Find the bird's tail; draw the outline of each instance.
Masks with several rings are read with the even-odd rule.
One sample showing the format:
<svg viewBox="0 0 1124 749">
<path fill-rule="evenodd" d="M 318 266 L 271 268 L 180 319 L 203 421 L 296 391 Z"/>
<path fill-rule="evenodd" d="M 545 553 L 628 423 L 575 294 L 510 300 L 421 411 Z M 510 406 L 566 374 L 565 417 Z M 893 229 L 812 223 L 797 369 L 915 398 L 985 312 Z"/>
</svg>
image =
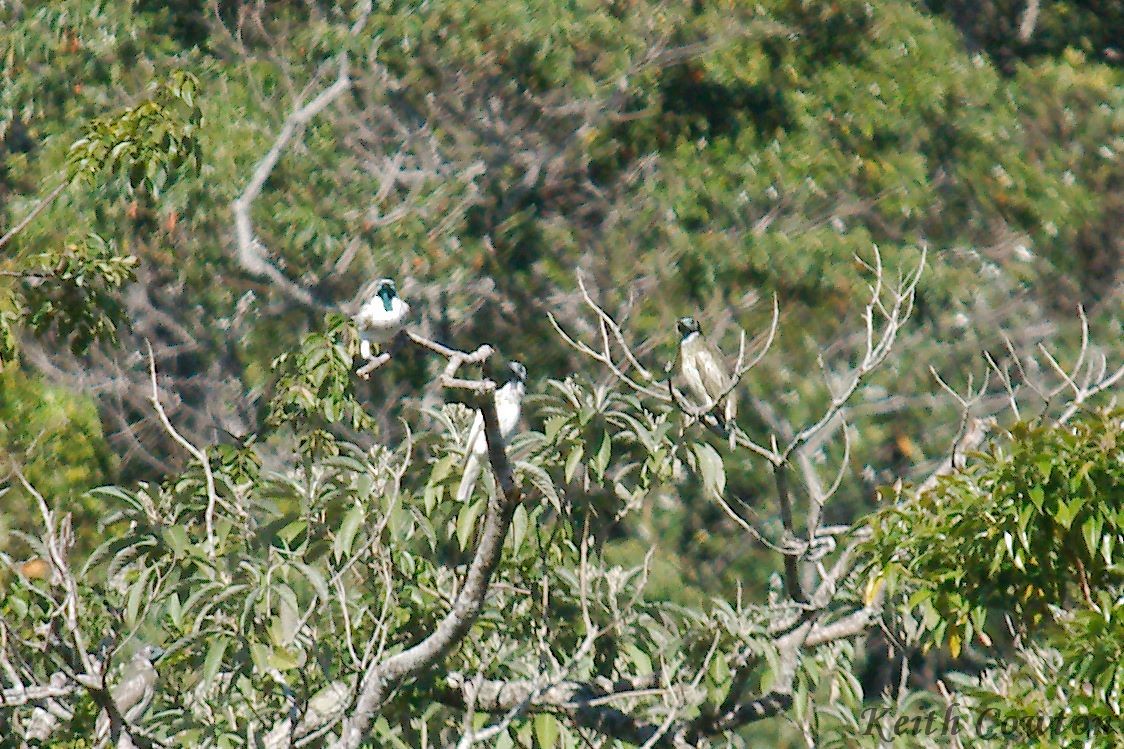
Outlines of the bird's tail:
<svg viewBox="0 0 1124 749">
<path fill-rule="evenodd" d="M 728 434 L 729 446 L 732 451 L 736 445 L 736 432 L 737 426 L 736 422 L 737 404 L 735 399 L 733 393 L 727 395 L 724 412 L 724 426 Z"/>
<path fill-rule="evenodd" d="M 104 711 L 100 711 L 95 726 L 95 746 L 109 738 L 110 734 L 111 724 L 108 714 Z"/>
<path fill-rule="evenodd" d="M 470 452 L 466 462 L 463 475 L 456 494 L 456 499 L 461 502 L 467 501 L 471 495 L 478 477 L 482 468 L 480 456 L 474 452 Z"/>
</svg>

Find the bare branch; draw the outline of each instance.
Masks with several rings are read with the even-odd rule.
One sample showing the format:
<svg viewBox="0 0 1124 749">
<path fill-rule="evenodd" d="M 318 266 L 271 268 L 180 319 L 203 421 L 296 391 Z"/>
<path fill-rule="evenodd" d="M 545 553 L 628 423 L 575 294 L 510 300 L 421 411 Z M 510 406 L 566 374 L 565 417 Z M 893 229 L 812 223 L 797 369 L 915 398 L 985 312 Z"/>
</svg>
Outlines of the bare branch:
<svg viewBox="0 0 1124 749">
<path fill-rule="evenodd" d="M 1029 41 L 1036 27 L 1040 9 L 1040 0 L 1028 0 L 1020 20 L 1018 30 L 1017 37 L 1019 41 L 1024 43 Z"/>
<path fill-rule="evenodd" d="M 792 504 L 788 489 L 787 472 L 787 465 L 774 465 L 774 474 L 782 523 L 784 527 L 787 542 L 795 539 L 794 521 L 792 511 Z M 794 601 L 803 602 L 807 600 L 801 585 L 799 574 L 798 561 L 803 549 L 794 549 L 785 551 L 784 560 L 784 566 L 786 589 L 789 596 Z"/>
<path fill-rule="evenodd" d="M 0 692 L 0 707 L 15 707 L 52 698 L 68 696 L 76 690 L 77 684 L 64 684 L 59 686 L 28 686 L 5 689 Z"/>
<path fill-rule="evenodd" d="M 893 303 L 888 310 L 881 301 L 884 271 L 880 254 L 875 246 L 875 266 L 867 266 L 876 274 L 871 290 L 871 299 L 864 311 L 866 330 L 865 350 L 859 365 L 852 371 L 849 381 L 838 394 L 833 394 L 831 403 L 819 420 L 798 432 L 781 452 L 782 458 L 786 460 L 793 452 L 832 422 L 858 389 L 864 378 L 884 361 L 891 351 L 899 331 L 911 315 L 916 289 L 925 267 L 927 252 L 924 246 L 916 268 L 899 289 L 892 291 Z M 874 316 L 875 309 L 885 317 L 885 325 L 876 342 Z"/>
<path fill-rule="evenodd" d="M 0 249 L 7 245 L 12 239 L 25 229 L 32 221 L 58 198 L 70 183 L 70 180 L 64 180 L 53 189 L 48 195 L 41 199 L 29 213 L 2 236 L 0 236 Z"/>
<path fill-rule="evenodd" d="M 205 522 L 207 537 L 207 553 L 211 561 L 215 559 L 216 549 L 214 527 L 214 518 L 217 501 L 217 495 L 214 478 L 206 452 L 192 444 L 177 431 L 171 423 L 160 401 L 154 357 L 151 346 L 146 342 L 147 347 L 152 394 L 151 401 L 167 433 L 199 462 L 204 473 L 208 501 L 205 513 Z"/>
<path fill-rule="evenodd" d="M 462 585 L 450 610 L 432 632 L 416 644 L 396 654 L 368 666 L 359 685 L 359 693 L 352 711 L 343 722 L 339 739 L 332 745 L 333 749 L 355 749 L 365 740 L 367 729 L 376 712 L 385 701 L 394 685 L 434 664 L 467 634 L 481 609 L 494 571 L 501 557 L 504 542 L 512 517 L 522 498 L 522 492 L 516 482 L 499 427 L 494 400 L 490 395 L 496 384 L 489 381 L 464 381 L 455 377 L 458 368 L 465 363 L 481 363 L 491 356 L 493 349 L 485 345 L 470 353 L 456 351 L 418 336 L 410 335 L 415 342 L 450 358 L 441 380 L 446 387 L 462 387 L 483 396 L 479 399 L 478 408 L 483 417 L 488 457 L 500 491 L 490 498 L 478 544 Z"/>
<path fill-rule="evenodd" d="M 251 216 L 253 204 L 289 143 L 302 132 L 309 122 L 351 87 L 347 55 L 341 55 L 338 62 L 339 72 L 335 82 L 310 101 L 296 107 L 286 119 L 268 152 L 257 164 L 247 185 L 231 206 L 235 221 L 237 260 L 244 269 L 253 274 L 267 277 L 283 292 L 299 303 L 310 306 L 314 304 L 311 294 L 286 277 L 279 269 L 266 258 L 266 249 L 255 233 Z"/>
<path fill-rule="evenodd" d="M 983 418 L 974 418 L 969 421 L 964 433 L 955 442 L 949 456 L 918 486 L 917 494 L 921 494 L 935 487 L 940 477 L 947 475 L 957 468 L 962 467 L 965 454 L 978 448 L 983 442 L 995 423 L 993 419 Z"/>
</svg>

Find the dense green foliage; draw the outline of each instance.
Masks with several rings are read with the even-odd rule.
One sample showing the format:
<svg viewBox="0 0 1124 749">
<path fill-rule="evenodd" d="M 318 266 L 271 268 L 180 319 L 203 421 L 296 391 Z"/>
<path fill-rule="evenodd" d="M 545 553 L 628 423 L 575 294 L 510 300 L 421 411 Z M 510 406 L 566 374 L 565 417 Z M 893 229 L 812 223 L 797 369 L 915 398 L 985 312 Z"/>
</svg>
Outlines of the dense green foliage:
<svg viewBox="0 0 1124 749">
<path fill-rule="evenodd" d="M 105 443 L 103 431 L 93 404 L 64 389 L 49 386 L 14 369 L 0 372 L 0 456 L 23 467 L 33 484 L 78 512 L 80 517 L 94 517 L 101 513 L 101 501 L 82 495 L 85 491 L 103 482 L 105 476 L 112 475 L 115 459 Z M 30 499 L 19 487 L 8 487 L 2 499 L 6 511 L 0 514 L 0 538 L 9 538 L 12 530 L 30 530 L 28 513 L 12 511 L 8 508 L 27 507 Z M 96 529 L 90 524 L 79 530 L 83 545 L 92 549 Z"/>
<path fill-rule="evenodd" d="M 1096 415 L 1062 428 L 1041 424 L 1017 424 L 964 471 L 941 479 L 936 487 L 918 496 L 906 493 L 872 519 L 878 531 L 872 543 L 873 585 L 886 585 L 890 596 L 901 596 L 903 610 L 914 622 L 910 633 L 926 646 L 945 642 L 956 656 L 975 638 L 993 652 L 1010 651 L 1008 659 L 991 658 L 979 680 L 953 674 L 951 678 L 975 716 L 989 710 L 997 740 L 1032 746 L 1114 745 L 1121 723 L 1121 584 L 1118 557 L 1124 496 L 1124 425 L 1119 412 Z"/>
<path fill-rule="evenodd" d="M 875 551 L 882 561 L 882 574 L 892 578 L 906 575 L 917 588 L 909 603 L 920 608 L 923 622 L 938 642 L 946 640 L 955 655 L 975 634 L 988 643 L 987 624 L 1003 629 L 1005 615 L 1022 627 L 1031 628 L 1049 616 L 1050 607 L 1065 607 L 1083 594 L 1089 606 L 1112 607 L 1112 593 L 1121 583 L 1116 544 L 1124 533 L 1124 446 L 1120 442 L 1120 412 L 1077 422 L 1068 428 L 1020 425 L 1012 430 L 1009 445 L 999 441 L 969 469 L 942 479 L 937 487 L 912 501 L 902 501 L 880 513 Z"/>
<path fill-rule="evenodd" d="M 1058 710 L 1119 717 L 1121 466 L 1119 379 L 1108 382 L 1124 353 L 1124 80 L 1121 8 L 1103 0 L 582 2 L 122 2 L 0 2 L 0 227 L 0 643 L 28 683 L 83 670 L 81 640 L 109 662 L 109 682 L 141 641 L 163 644 L 158 695 L 142 724 L 171 744 L 246 746 L 360 686 L 366 669 L 439 631 L 494 520 L 503 527 L 503 547 L 477 620 L 435 661 L 395 683 L 371 729 L 370 746 L 454 745 L 469 730 L 511 718 L 488 742 L 523 747 L 644 744 L 616 722 L 622 714 L 647 731 L 668 721 L 666 741 L 877 743 L 861 711 L 945 708 L 936 684 L 953 684 L 962 705 L 1015 719 Z M 454 500 L 474 395 L 441 385 L 446 359 L 405 343 L 368 382 L 355 377 L 357 341 L 346 314 L 367 281 L 391 275 L 412 307 L 411 330 L 466 352 L 488 342 L 499 350 L 480 375 L 520 359 L 531 372 L 523 426 L 509 447 L 519 502 L 487 471 L 471 501 Z M 748 353 L 773 345 L 739 385 L 741 443 L 714 436 L 665 397 L 664 370 L 675 355 L 674 319 L 692 313 L 732 360 L 744 328 Z M 473 673 L 494 682 L 581 684 L 584 691 L 466 709 Z M 955 470 L 919 491 L 971 414 L 997 414 L 1001 425 Z M 71 714 L 50 741 L 84 747 L 105 695 L 87 684 L 57 700 Z M 44 524 L 69 552 L 79 591 L 62 584 Z M 0 746 L 31 718 L 20 705 L 0 712 Z M 80 635 L 48 625 L 78 599 Z M 580 348 L 605 344 L 632 384 Z M 892 352 L 865 371 L 863 351 L 883 334 Z M 960 394 L 984 383 L 969 409 L 934 383 L 933 372 Z M 854 633 L 827 638 L 831 624 L 870 614 Z M 922 282 L 898 300 L 893 291 L 923 266 Z M 342 729 L 330 724 L 307 742 L 331 745 Z M 1091 739 L 1070 724 L 1059 746 Z M 815 645 L 785 639 L 806 625 Z M 623 325 L 618 339 L 593 306 Z"/>
</svg>

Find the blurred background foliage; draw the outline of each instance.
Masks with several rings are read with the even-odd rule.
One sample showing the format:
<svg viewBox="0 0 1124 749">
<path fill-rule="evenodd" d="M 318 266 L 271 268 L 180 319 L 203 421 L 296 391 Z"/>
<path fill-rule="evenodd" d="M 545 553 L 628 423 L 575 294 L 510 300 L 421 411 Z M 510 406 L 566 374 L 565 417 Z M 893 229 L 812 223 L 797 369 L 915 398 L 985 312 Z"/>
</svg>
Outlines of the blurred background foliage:
<svg viewBox="0 0 1124 749">
<path fill-rule="evenodd" d="M 778 346 L 742 386 L 743 426 L 753 438 L 782 434 L 820 412 L 831 397 L 818 372 L 852 362 L 866 275 L 874 244 L 892 273 L 907 272 L 927 246 L 929 266 L 900 356 L 883 369 L 853 411 L 873 424 L 852 447 L 841 493 L 829 510 L 843 520 L 872 507 L 875 486 L 925 474 L 943 454 L 957 426 L 953 405 L 935 394 L 930 365 L 957 387 L 984 371 L 980 350 L 1005 353 L 1004 334 L 1023 352 L 1044 341 L 1064 354 L 1077 342 L 1077 304 L 1085 305 L 1098 353 L 1120 355 L 1124 200 L 1124 10 L 1111 0 L 658 2 L 654 0 L 413 3 L 233 2 L 59 0 L 0 3 L 0 225 L 12 227 L 81 162 L 122 177 L 65 189 L 0 255 L 0 332 L 9 340 L 0 389 L 0 448 L 50 494 L 91 518 L 98 508 L 80 492 L 96 483 L 161 478 L 187 458 L 159 427 L 151 407 L 143 341 L 152 342 L 169 416 L 192 441 L 238 443 L 267 424 L 276 358 L 292 351 L 373 277 L 394 276 L 422 330 L 463 349 L 487 340 L 529 365 L 533 393 L 545 392 L 547 378 L 605 376 L 565 346 L 546 321 L 548 311 L 583 331 L 574 273 L 625 327 L 647 364 L 658 372 L 674 353 L 673 319 L 692 312 L 730 355 L 740 326 L 754 334 L 768 323 L 774 294 L 782 307 Z M 774 568 L 711 503 L 689 493 L 652 502 L 621 522 L 600 518 L 607 556 L 627 565 L 658 546 L 651 588 L 690 604 L 741 585 L 763 591 Z M 34 257 L 57 269 L 75 246 L 117 269 L 114 322 L 86 324 L 118 338 L 71 347 L 73 331 L 35 325 L 35 312 L 58 298 L 27 282 Z M 289 142 L 250 211 L 265 255 L 304 297 L 249 268 L 236 241 L 231 206 L 293 112 L 330 84 L 345 53 L 353 85 Z M 396 434 L 399 415 L 435 405 L 428 362 L 407 352 L 370 384 L 352 384 L 381 436 Z M 756 465 L 726 466 L 730 488 L 775 518 L 769 474 Z M 36 522 L 26 503 L 6 494 L 0 548 L 12 548 L 7 530 Z M 255 447 L 268 467 L 292 451 L 282 430 L 263 435 Z M 812 457 L 826 472 L 842 458 L 839 445 L 823 445 Z M 77 152 L 71 147 L 98 132 L 109 151 Z M 600 415 L 586 424 L 590 445 L 599 441 Z M 142 135 L 165 156 L 145 155 Z"/>
<path fill-rule="evenodd" d="M 102 483 L 116 472 L 117 462 L 106 441 L 94 402 L 70 391 L 50 385 L 12 367 L 0 373 L 0 460 L 21 465 L 31 483 L 56 498 L 62 504 L 73 508 L 88 521 L 100 514 L 100 501 L 83 493 Z M 19 487 L 13 487 L 3 496 L 4 512 L 0 513 L 0 537 L 7 541 L 13 528 L 28 530 L 33 526 L 32 502 Z M 85 548 L 92 548 L 97 540 L 95 523 L 88 522 L 78 525 L 78 534 Z"/>
<path fill-rule="evenodd" d="M 151 340 L 167 383 L 166 405 L 187 436 L 208 442 L 255 432 L 266 417 L 272 363 L 373 277 L 395 275 L 428 332 L 465 347 L 487 339 L 529 362 L 533 378 L 588 368 L 548 327 L 546 312 L 573 317 L 575 270 L 583 271 L 600 303 L 622 318 L 650 364 L 659 367 L 673 355 L 672 320 L 690 310 L 732 352 L 737 325 L 760 331 L 775 293 L 783 310 L 778 349 L 745 383 L 746 429 L 758 437 L 819 412 L 829 395 L 815 376 L 818 358 L 845 362 L 865 286 L 856 255 L 868 260 L 875 243 L 889 268 L 905 268 L 927 244 L 931 259 L 906 357 L 883 372 L 867 408 L 878 425 L 854 448 L 841 517 L 867 505 L 873 485 L 930 465 L 956 428 L 925 370 L 931 364 L 957 384 L 982 371 L 979 349 L 1000 350 L 1003 331 L 1021 346 L 1074 338 L 1077 303 L 1087 305 L 1096 341 L 1119 342 L 1124 86 L 1114 31 L 1121 29 L 1118 9 L 1098 2 L 1043 2 L 1028 42 L 1017 42 L 1019 3 L 804 2 L 714 3 L 380 3 L 356 30 L 364 7 L 319 3 L 116 3 L 71 0 L 48 4 L 9 2 L 1 12 L 0 187 L 7 225 L 16 222 L 77 160 L 69 147 L 106 113 L 139 112 L 155 81 L 169 80 L 188 124 L 178 158 L 197 158 L 197 177 L 69 189 L 4 250 L 13 257 L 49 252 L 90 233 L 136 257 L 137 281 L 123 293 L 123 344 L 71 354 L 41 338 L 25 341 L 24 377 L 71 390 L 77 409 L 98 406 L 120 478 L 153 478 L 185 458 L 157 427 L 147 401 L 141 341 Z M 300 303 L 239 262 L 229 210 L 289 113 L 326 85 L 342 52 L 349 52 L 354 87 L 313 121 L 276 165 L 252 211 L 256 232 L 278 268 L 314 300 Z M 728 529 L 714 508 L 656 514 L 642 534 L 676 535 L 702 577 L 724 570 L 728 549 Z M 419 358 L 407 357 L 361 394 L 385 432 L 429 373 Z M 748 497 L 764 491 L 761 472 L 746 468 L 730 478 Z M 77 454 L 58 459 L 109 480 L 108 463 Z M 637 528 L 616 531 L 625 545 Z"/>
</svg>

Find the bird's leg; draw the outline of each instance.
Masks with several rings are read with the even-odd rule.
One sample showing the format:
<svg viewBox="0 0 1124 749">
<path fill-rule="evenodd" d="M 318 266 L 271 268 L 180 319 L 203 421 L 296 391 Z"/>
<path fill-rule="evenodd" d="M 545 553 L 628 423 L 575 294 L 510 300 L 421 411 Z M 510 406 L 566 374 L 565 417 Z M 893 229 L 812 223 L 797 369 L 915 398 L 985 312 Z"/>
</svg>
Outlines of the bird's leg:
<svg viewBox="0 0 1124 749">
<path fill-rule="evenodd" d="M 363 380 L 369 379 L 371 373 L 387 362 L 401 349 L 406 338 L 404 331 L 399 331 L 391 341 L 387 343 L 381 352 L 376 356 L 372 356 L 369 340 L 362 340 L 360 354 L 367 360 L 366 364 L 355 372 Z"/>
</svg>

